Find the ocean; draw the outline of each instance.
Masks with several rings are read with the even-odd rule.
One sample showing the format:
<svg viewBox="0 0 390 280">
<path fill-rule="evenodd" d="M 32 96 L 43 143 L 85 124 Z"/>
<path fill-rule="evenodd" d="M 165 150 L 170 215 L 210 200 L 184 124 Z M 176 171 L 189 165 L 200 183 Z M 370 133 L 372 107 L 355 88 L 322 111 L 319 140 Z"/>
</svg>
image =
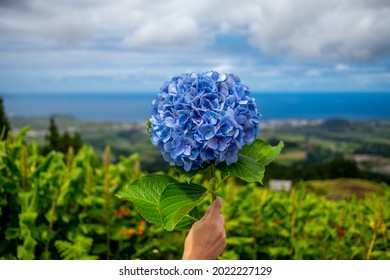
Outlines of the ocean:
<svg viewBox="0 0 390 280">
<path fill-rule="evenodd" d="M 69 115 L 81 120 L 108 121 L 138 121 L 147 119 L 150 114 L 150 105 L 156 94 L 9 94 L 3 96 L 5 109 L 8 116 L 13 117 L 21 116 L 26 117 L 48 117 L 52 115 Z M 353 120 L 372 119 L 390 119 L 390 93 L 252 93 L 251 96 L 255 98 L 259 111 L 262 115 L 262 120 L 283 119 L 314 119 L 341 118 Z"/>
</svg>

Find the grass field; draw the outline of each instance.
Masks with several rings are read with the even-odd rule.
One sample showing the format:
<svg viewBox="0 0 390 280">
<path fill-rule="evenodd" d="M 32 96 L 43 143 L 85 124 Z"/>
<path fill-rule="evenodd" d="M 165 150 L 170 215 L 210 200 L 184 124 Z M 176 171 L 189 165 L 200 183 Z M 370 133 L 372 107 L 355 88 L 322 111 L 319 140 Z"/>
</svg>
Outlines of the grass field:
<svg viewBox="0 0 390 280">
<path fill-rule="evenodd" d="M 330 199 L 337 199 L 350 198 L 353 194 L 357 197 L 362 199 L 365 195 L 370 194 L 377 194 L 382 195 L 383 193 L 382 187 L 377 183 L 371 181 L 359 179 L 343 178 L 328 180 L 315 180 L 307 181 L 306 183 L 309 189 L 317 194 L 324 195 Z"/>
</svg>

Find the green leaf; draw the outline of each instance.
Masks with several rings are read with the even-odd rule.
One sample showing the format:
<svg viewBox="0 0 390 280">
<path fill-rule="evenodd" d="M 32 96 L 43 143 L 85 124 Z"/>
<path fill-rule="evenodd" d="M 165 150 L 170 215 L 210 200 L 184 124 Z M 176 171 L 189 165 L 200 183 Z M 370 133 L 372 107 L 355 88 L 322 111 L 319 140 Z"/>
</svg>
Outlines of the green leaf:
<svg viewBox="0 0 390 280">
<path fill-rule="evenodd" d="M 221 172 L 221 177 L 224 178 L 230 176 L 237 177 L 247 182 L 262 182 L 262 179 L 264 176 L 265 167 L 258 163 L 250 157 L 244 155 L 238 154 L 238 161 L 235 163 L 228 166 L 224 163 L 219 164 L 216 166 Z"/>
<path fill-rule="evenodd" d="M 236 246 L 250 245 L 253 244 L 253 238 L 251 237 L 240 237 L 236 236 L 238 237 L 228 237 L 227 240 L 229 245 Z"/>
<path fill-rule="evenodd" d="M 20 229 L 18 228 L 7 228 L 5 232 L 5 238 L 6 240 L 10 240 L 19 238 L 20 233 Z"/>
<path fill-rule="evenodd" d="M 7 178 L 2 177 L 1 179 L 0 177 L 0 185 L 4 190 L 5 192 L 14 193 L 14 194 L 18 192 L 18 184 L 15 182 L 13 182 Z"/>
<path fill-rule="evenodd" d="M 6 206 L 8 203 L 6 198 L 4 197 L 0 197 L 0 206 Z"/>
<path fill-rule="evenodd" d="M 196 208 L 194 208 L 175 226 L 175 230 L 186 230 L 190 229 L 193 224 L 194 223 L 200 219 L 201 217 L 197 206 L 194 207 Z"/>
<path fill-rule="evenodd" d="M 169 176 L 157 174 L 151 174 L 144 176 L 122 189 L 116 196 L 119 198 L 124 198 L 134 203 L 135 206 L 143 218 L 149 222 L 157 224 L 162 226 L 168 230 L 172 231 L 174 229 L 181 230 L 188 229 L 196 221 L 200 218 L 196 205 L 200 203 L 207 193 L 207 189 L 202 186 L 194 184 L 181 183 Z"/>
<path fill-rule="evenodd" d="M 245 145 L 239 152 L 239 154 L 244 155 L 246 155 L 253 158 L 256 162 L 264 166 L 265 166 L 272 162 L 280 153 L 284 146 L 284 144 L 281 140 L 277 146 L 272 146 L 263 140 L 257 139 L 250 145 Z"/>
<path fill-rule="evenodd" d="M 172 231 L 181 220 L 197 205 L 203 200 L 207 193 L 207 189 L 202 186 L 194 184 L 180 183 L 175 183 L 168 185 L 162 194 L 160 202 L 159 209 L 162 215 L 163 221 L 163 225 L 167 230 Z"/>
<path fill-rule="evenodd" d="M 12 175 L 16 177 L 21 178 L 22 176 L 20 171 L 14 161 L 9 157 L 4 157 L 3 159 Z"/>
<path fill-rule="evenodd" d="M 257 182 L 261 183 L 264 176 L 265 166 L 274 160 L 281 151 L 285 144 L 281 141 L 277 146 L 270 146 L 267 142 L 257 139 L 251 145 L 247 145 L 242 148 L 238 153 L 238 158 L 237 162 L 227 166 L 226 163 L 221 163 L 216 166 L 221 172 L 222 179 L 229 176 L 237 177 L 247 182 Z"/>
<path fill-rule="evenodd" d="M 34 171 L 32 176 L 36 177 L 35 176 L 39 175 L 40 172 L 47 172 L 55 156 L 59 157 L 58 156 L 54 151 L 51 151 L 45 158 L 43 163 L 39 165 L 39 167 Z"/>
<path fill-rule="evenodd" d="M 146 125 L 146 131 L 149 136 L 152 137 L 152 135 L 150 131 L 150 128 L 152 128 L 152 124 L 150 120 L 151 119 L 148 119 Z"/>
<path fill-rule="evenodd" d="M 205 171 L 209 166 L 196 170 L 185 171 L 184 168 L 177 166 L 175 166 L 176 171 L 180 174 L 179 175 L 189 183 L 190 183 L 193 178 L 194 177 L 199 173 L 201 173 Z"/>
<path fill-rule="evenodd" d="M 161 225 L 163 224 L 163 220 L 161 214 L 159 210 L 159 206 L 161 195 L 167 186 L 173 183 L 180 183 L 171 177 L 166 175 L 156 174 L 150 174 L 146 175 L 126 186 L 116 195 L 119 198 L 124 198 L 132 202 L 140 213 L 143 218 L 149 222 Z"/>
<path fill-rule="evenodd" d="M 19 214 L 19 219 L 20 224 L 21 224 L 25 225 L 29 227 L 33 226 L 38 215 L 38 213 L 36 212 L 23 212 Z"/>
<path fill-rule="evenodd" d="M 274 257 L 289 256 L 290 254 L 290 249 L 287 247 L 280 246 L 278 247 L 271 247 L 268 249 L 270 256 Z"/>
<path fill-rule="evenodd" d="M 28 126 L 23 127 L 19 132 L 17 136 L 15 137 L 14 142 L 14 143 L 18 143 L 16 144 L 20 145 L 22 144 L 24 139 L 28 132 L 31 128 L 32 126 L 30 125 L 26 125 Z"/>
</svg>

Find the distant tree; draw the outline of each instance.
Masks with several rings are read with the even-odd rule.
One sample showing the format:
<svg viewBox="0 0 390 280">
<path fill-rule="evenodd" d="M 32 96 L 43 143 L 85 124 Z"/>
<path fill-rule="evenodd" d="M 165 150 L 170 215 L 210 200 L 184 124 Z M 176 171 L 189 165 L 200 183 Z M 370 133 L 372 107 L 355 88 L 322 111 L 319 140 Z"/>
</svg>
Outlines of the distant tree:
<svg viewBox="0 0 390 280">
<path fill-rule="evenodd" d="M 66 129 L 60 140 L 60 144 L 58 148 L 61 152 L 66 153 L 68 149 L 68 147 L 72 146 L 71 141 L 72 143 L 72 138 L 68 132 Z"/>
<path fill-rule="evenodd" d="M 338 159 L 334 159 L 328 162 L 309 165 L 302 168 L 301 171 L 301 178 L 305 180 L 322 179 L 331 179 L 343 177 L 356 178 L 360 178 L 362 175 L 358 168 L 356 162 L 340 158 Z"/>
<path fill-rule="evenodd" d="M 82 135 L 78 132 L 75 132 L 74 134 L 71 142 L 72 146 L 76 152 L 82 147 L 83 143 L 81 136 Z"/>
<path fill-rule="evenodd" d="M 67 130 L 61 136 L 57 125 L 54 118 L 50 118 L 50 122 L 48 130 L 49 132 L 45 139 L 49 143 L 41 148 L 41 154 L 45 155 L 49 153 L 49 152 L 53 150 L 61 152 L 66 154 L 71 146 L 76 154 L 83 144 L 80 133 L 76 132 L 72 137 Z"/>
<path fill-rule="evenodd" d="M 59 144 L 61 139 L 58 129 L 57 125 L 54 118 L 52 116 L 50 119 L 49 132 L 49 134 L 45 137 L 46 139 L 49 143 L 49 148 L 55 150 L 59 148 Z"/>
<path fill-rule="evenodd" d="M 308 164 L 304 166 L 291 166 L 287 167 L 276 163 L 271 163 L 267 168 L 263 181 L 266 181 L 270 179 L 289 179 L 295 182 L 302 180 L 316 180 L 331 179 L 343 177 L 354 178 L 371 178 L 367 175 L 362 173 L 357 166 L 356 162 L 339 158 L 341 159 L 334 159 L 330 161 L 324 163 Z"/>
<path fill-rule="evenodd" d="M 347 131 L 352 128 L 352 123 L 349 121 L 344 119 L 336 118 L 332 118 L 324 121 L 321 127 L 328 131 L 339 132 L 343 132 Z"/>
<path fill-rule="evenodd" d="M 2 140 L 6 139 L 9 131 L 11 131 L 11 127 L 9 122 L 5 113 L 5 110 L 3 104 L 3 100 L 1 96 L 0 97 L 0 136 L 2 136 L 0 140 Z"/>
<path fill-rule="evenodd" d="M 390 157 L 390 145 L 386 143 L 376 143 L 364 142 L 362 141 L 359 147 L 355 149 L 354 153 L 357 154 L 367 154 L 380 155 L 384 157 Z"/>
<path fill-rule="evenodd" d="M 326 166 L 329 171 L 329 177 L 334 178 L 344 177 L 357 178 L 361 176 L 361 174 L 358 167 L 356 162 L 351 160 L 342 159 L 338 158 L 340 159 L 335 159 L 328 163 Z"/>
</svg>

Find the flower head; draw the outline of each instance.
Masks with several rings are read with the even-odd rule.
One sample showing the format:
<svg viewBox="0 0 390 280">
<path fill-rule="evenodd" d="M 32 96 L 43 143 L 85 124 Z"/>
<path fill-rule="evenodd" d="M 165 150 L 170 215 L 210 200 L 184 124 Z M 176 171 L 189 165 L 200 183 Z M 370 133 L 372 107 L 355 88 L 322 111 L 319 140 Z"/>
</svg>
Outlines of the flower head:
<svg viewBox="0 0 390 280">
<path fill-rule="evenodd" d="M 159 93 L 152 103 L 152 115 L 150 119 L 151 126 L 149 130 L 152 137 L 152 143 L 159 148 L 165 160 L 171 164 L 183 167 L 186 171 L 199 169 L 214 161 L 215 163 L 224 162 L 229 165 L 237 161 L 238 157 L 238 152 L 245 144 L 249 144 L 256 138 L 258 131 L 259 114 L 257 110 L 255 100 L 250 96 L 250 92 L 247 86 L 243 85 L 238 77 L 231 74 L 227 74 L 210 71 L 211 72 L 184 74 L 173 78 L 162 86 Z"/>
</svg>

